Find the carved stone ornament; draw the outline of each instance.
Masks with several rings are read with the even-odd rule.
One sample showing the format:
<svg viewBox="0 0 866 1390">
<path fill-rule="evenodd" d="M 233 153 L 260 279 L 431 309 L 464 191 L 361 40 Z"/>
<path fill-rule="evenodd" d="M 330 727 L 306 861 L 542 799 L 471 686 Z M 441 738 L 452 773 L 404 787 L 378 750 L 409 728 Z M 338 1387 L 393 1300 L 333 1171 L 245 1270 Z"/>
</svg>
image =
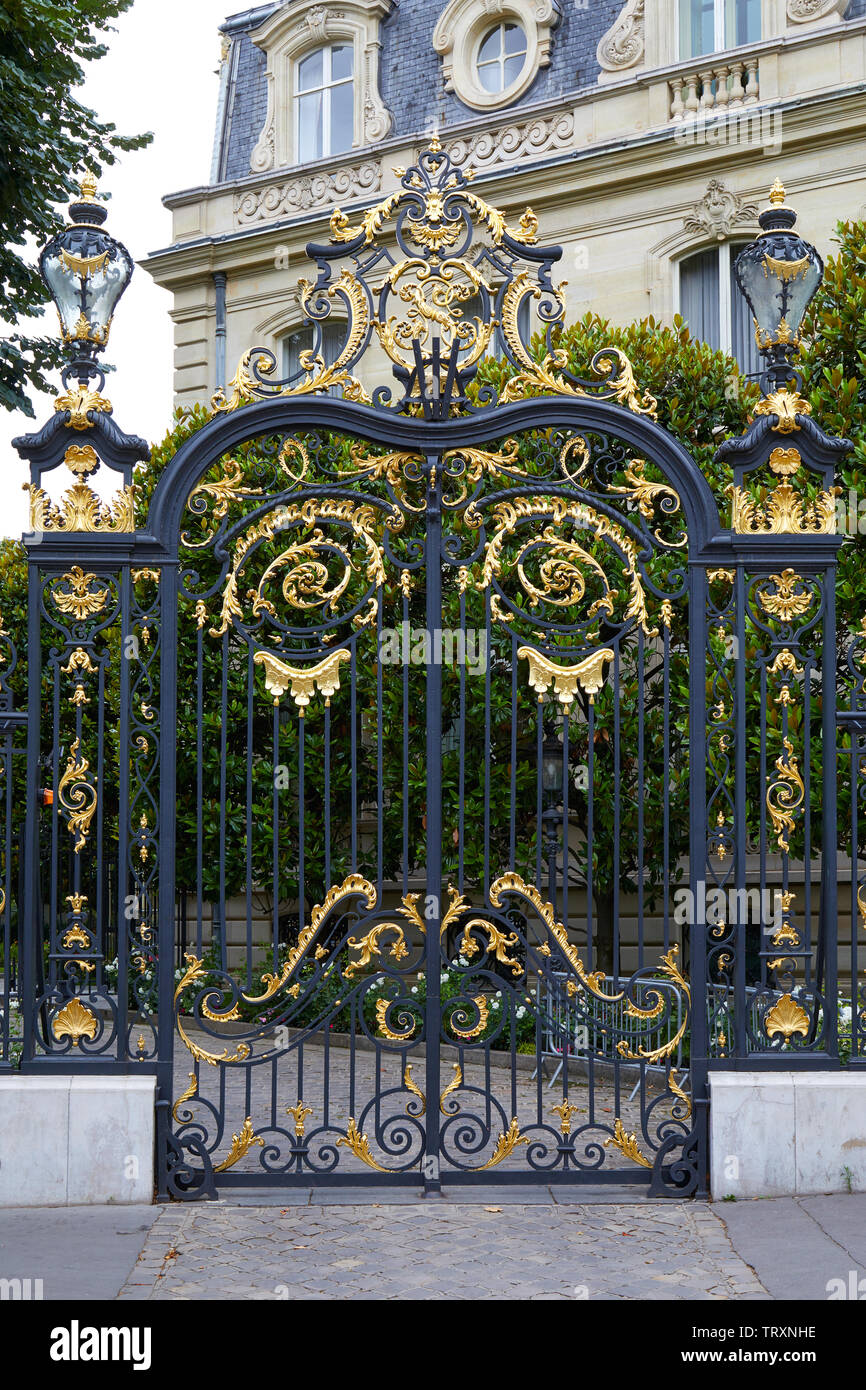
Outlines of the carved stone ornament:
<svg viewBox="0 0 866 1390">
<path fill-rule="evenodd" d="M 685 230 L 696 235 L 713 235 L 720 241 L 728 237 L 736 227 L 754 224 L 757 220 L 759 209 L 757 204 L 745 202 L 741 196 L 727 189 L 721 180 L 713 178 L 708 182 L 706 192 L 684 219 Z"/>
<path fill-rule="evenodd" d="M 357 165 L 344 166 L 332 171 L 326 171 L 291 179 L 236 195 L 234 207 L 235 224 L 241 226 L 248 225 L 353 200 L 380 191 L 383 170 L 379 161 L 366 161 Z"/>
<path fill-rule="evenodd" d="M 574 147 L 574 116 L 572 112 L 562 112 L 548 117 L 540 117 L 527 122 L 483 131 L 473 136 L 468 136 L 450 143 L 448 147 L 453 163 L 460 168 L 467 163 L 478 170 L 491 168 L 501 164 L 511 164 L 518 160 L 527 159 Z"/>
<path fill-rule="evenodd" d="M 828 19 L 835 15 L 843 16 L 849 4 L 849 0 L 787 0 L 787 17 L 792 23 L 799 24 Z"/>
<path fill-rule="evenodd" d="M 636 66 L 643 60 L 645 49 L 645 0 L 627 0 L 626 4 L 613 25 L 604 35 L 598 44 L 597 53 L 598 62 L 604 71 L 616 73 Z"/>
<path fill-rule="evenodd" d="M 323 44 L 339 43 L 352 45 L 353 57 L 355 118 L 353 146 L 360 147 L 378 142 L 388 134 L 393 120 L 383 101 L 379 89 L 380 24 L 391 12 L 393 0 L 340 0 L 339 5 L 301 0 L 290 8 L 281 7 L 252 34 L 252 42 L 266 53 L 267 111 L 259 138 L 252 152 L 250 164 L 252 173 L 264 173 L 274 168 L 290 166 L 297 162 L 293 96 L 298 61 Z"/>
</svg>

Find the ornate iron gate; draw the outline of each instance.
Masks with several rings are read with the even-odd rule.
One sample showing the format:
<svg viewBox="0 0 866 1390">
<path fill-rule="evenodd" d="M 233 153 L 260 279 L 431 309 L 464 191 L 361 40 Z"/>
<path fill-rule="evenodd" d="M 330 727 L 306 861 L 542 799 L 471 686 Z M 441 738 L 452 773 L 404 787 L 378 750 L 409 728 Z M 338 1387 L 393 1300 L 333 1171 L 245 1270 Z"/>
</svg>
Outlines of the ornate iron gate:
<svg viewBox="0 0 866 1390">
<path fill-rule="evenodd" d="M 159 1194 L 196 1199 L 223 1185 L 394 1182 L 539 1181 L 648 1182 L 654 1192 L 686 1194 L 706 1187 L 706 1067 L 731 1055 L 791 1065 L 833 1052 L 821 991 L 835 983 L 829 938 L 836 884 L 825 856 L 818 929 L 796 927 L 787 865 L 794 835 L 809 864 L 808 779 L 835 757 L 832 740 L 795 755 L 792 682 L 798 665 L 809 706 L 816 631 L 832 632 L 834 543 L 822 515 L 783 539 L 753 513 L 728 533 L 696 463 L 653 419 L 655 407 L 616 348 L 597 355 L 594 382 L 571 377 L 550 333 L 565 311 L 549 275 L 560 251 L 539 248 L 530 211 L 514 229 L 478 196 L 435 143 L 393 195 L 353 226 L 338 212 L 303 302 L 312 322 L 346 316 L 345 346 L 331 364 L 314 347 L 297 378 L 277 383 L 271 354 L 247 353 L 232 385 L 155 481 L 145 530 L 132 533 L 126 506 L 101 512 L 85 480 L 99 460 L 130 476 L 143 445 L 120 434 L 87 377 L 61 401 L 53 425 L 19 446 L 31 460 L 39 545 L 31 547 L 27 913 L 49 950 L 24 961 L 25 1067 L 153 1068 L 158 1074 Z M 755 943 L 744 903 L 722 918 L 706 914 L 708 891 L 747 892 L 747 643 L 761 636 L 761 888 L 770 823 L 783 863 L 783 920 Z M 781 429 L 786 404 L 774 397 L 736 453 L 736 486 L 766 461 L 768 432 Z M 773 472 L 819 467 L 827 489 L 834 451 L 798 404 L 802 453 Z M 374 338 L 391 362 L 400 390 L 366 393 L 351 371 Z M 79 476 L 62 512 L 50 510 L 40 475 L 64 459 Z M 771 699 L 781 712 L 782 750 L 768 781 Z M 833 719 L 832 641 L 823 655 L 824 719 Z M 190 939 L 176 958 L 175 906 L 179 894 Z M 47 827 L 38 808 L 42 781 L 54 794 Z M 687 885 L 691 909 L 676 913 L 676 884 Z M 528 343 L 528 309 L 548 336 Z M 51 846 L 47 884 L 39 868 L 46 833 Z"/>
</svg>

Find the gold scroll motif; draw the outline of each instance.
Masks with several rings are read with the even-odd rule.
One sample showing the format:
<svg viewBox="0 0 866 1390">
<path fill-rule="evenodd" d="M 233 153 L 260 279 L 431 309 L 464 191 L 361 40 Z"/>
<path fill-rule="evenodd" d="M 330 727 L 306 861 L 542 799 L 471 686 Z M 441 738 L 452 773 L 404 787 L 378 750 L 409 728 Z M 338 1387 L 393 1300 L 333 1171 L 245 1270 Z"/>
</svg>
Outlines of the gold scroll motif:
<svg viewBox="0 0 866 1390">
<path fill-rule="evenodd" d="M 444 377 L 451 348 L 459 349 L 464 367 L 479 361 L 500 322 L 490 313 L 466 316 L 466 305 L 479 293 L 487 306 L 493 302 L 494 289 L 479 269 L 483 247 L 469 247 L 465 256 L 448 254 L 466 237 L 467 222 L 488 235 L 495 249 L 504 245 L 531 247 L 537 242 L 538 220 L 531 208 L 526 209 L 515 228 L 507 223 L 505 215 L 469 188 L 467 176 L 454 168 L 435 140 L 430 143 L 424 170 L 400 171 L 404 186 L 370 209 L 354 224 L 340 208 L 333 212 L 330 223 L 332 245 L 357 244 L 370 247 L 387 236 L 386 226 L 400 216 L 401 237 L 419 250 L 387 270 L 386 291 L 379 300 L 380 312 L 371 316 L 369 287 L 347 268 L 333 285 L 315 286 L 303 278 L 299 283 L 302 308 L 309 321 L 323 322 L 323 295 L 340 304 L 348 319 L 345 341 L 332 365 L 309 349 L 299 355 L 305 377 L 298 384 L 272 387 L 252 374 L 252 362 L 257 359 L 261 377 L 273 377 L 277 364 L 273 354 L 257 348 L 244 354 L 227 394 L 220 389 L 212 399 L 213 411 L 227 411 L 269 395 L 301 395 L 341 386 L 345 398 L 369 403 L 369 396 L 349 370 L 374 331 L 387 356 L 404 370 L 415 369 L 414 346 L 430 347 L 435 336 L 442 346 Z M 539 391 L 580 397 L 588 392 L 567 380 L 568 354 L 560 348 L 537 363 L 522 342 L 519 325 L 521 307 L 531 297 L 564 311 L 563 287 L 543 286 L 524 271 L 513 277 L 502 294 L 501 329 L 520 371 L 502 390 L 502 402 Z M 596 356 L 593 369 L 609 378 L 597 397 L 616 401 L 639 413 L 656 415 L 657 403 L 648 391 L 640 395 L 629 359 L 612 345 Z"/>
<path fill-rule="evenodd" d="M 406 1088 L 418 1098 L 421 1104 L 421 1108 L 418 1114 L 419 1116 L 426 1113 L 426 1098 L 423 1092 L 413 1078 L 412 1075 L 413 1064 L 406 1064 L 403 1081 Z M 407 1113 L 409 1113 L 408 1108 L 407 1104 Z"/>
<path fill-rule="evenodd" d="M 799 770 L 791 740 L 787 736 L 783 738 L 783 752 L 777 759 L 775 765 L 777 776 L 771 781 L 766 794 L 766 806 L 771 818 L 778 845 L 783 852 L 788 853 L 790 848 L 789 836 L 794 830 L 797 810 L 803 805 L 805 793 L 804 782 Z"/>
<path fill-rule="evenodd" d="M 529 663 L 529 685 L 537 691 L 540 703 L 551 685 L 558 700 L 565 710 L 569 709 L 574 700 L 578 684 L 589 698 L 589 704 L 593 703 L 605 680 L 604 666 L 615 659 L 615 652 L 610 648 L 603 648 L 575 665 L 558 665 L 532 647 L 522 646 L 517 651 L 518 659 L 526 658 Z"/>
<path fill-rule="evenodd" d="M 264 667 L 266 690 L 273 697 L 274 705 L 278 706 L 287 689 L 291 688 L 291 694 L 302 717 L 317 689 L 325 698 L 326 705 L 330 705 L 330 699 L 340 688 L 339 665 L 351 659 L 350 653 L 341 647 L 316 665 L 300 668 L 289 665 L 267 651 L 257 651 L 253 656 L 254 664 Z"/>
<path fill-rule="evenodd" d="M 532 905 L 583 986 L 595 997 L 605 1002 L 615 1003 L 627 998 L 625 989 L 616 994 L 606 994 L 600 986 L 605 977 L 602 971 L 587 972 L 575 946 L 570 942 L 564 925 L 556 920 L 555 910 L 534 885 L 528 884 L 515 872 L 510 872 L 497 879 L 491 886 L 489 896 L 493 907 L 501 907 L 503 896 L 508 893 L 516 894 Z M 639 1046 L 636 1053 L 631 1051 L 626 1040 L 621 1041 L 617 1049 L 621 1056 L 653 1062 L 671 1055 L 675 1052 L 688 1026 L 691 998 L 689 983 L 680 972 L 676 963 L 679 948 L 675 945 L 662 958 L 659 971 L 683 991 L 687 1004 L 681 1026 L 669 1041 L 654 1049 L 645 1049 Z M 651 1021 L 660 1015 L 661 996 L 658 991 L 653 991 L 650 980 L 648 993 L 652 1002 L 645 1009 L 628 1001 L 625 1011 L 629 1017 L 643 1021 Z"/>
<path fill-rule="evenodd" d="M 378 1028 L 383 1037 L 391 1041 L 407 1042 L 414 1036 L 417 1021 L 411 1013 L 403 1016 L 411 1022 L 405 1027 L 403 1032 L 394 1032 L 386 1021 L 390 1008 L 398 1001 L 392 1001 L 386 998 L 380 998 L 376 1004 L 375 1011 Z"/>
<path fill-rule="evenodd" d="M 75 739 L 71 746 L 66 769 L 58 783 L 58 803 L 66 814 L 68 831 L 78 837 L 74 846 L 74 852 L 78 855 L 87 842 L 91 822 L 98 804 L 98 794 L 94 779 L 92 783 L 88 778 L 89 760 L 79 757 L 80 739 Z"/>
<path fill-rule="evenodd" d="M 348 570 L 357 569 L 345 548 L 325 538 L 315 523 L 332 521 L 349 527 L 366 552 L 365 577 L 372 586 L 381 587 L 385 581 L 384 552 L 374 536 L 378 521 L 370 506 L 355 506 L 348 500 L 325 498 L 307 501 L 301 505 L 280 505 L 240 536 L 235 544 L 233 564 L 224 587 L 219 625 L 210 629 L 210 636 L 218 637 L 227 632 L 233 618 L 243 618 L 243 612 L 238 593 L 239 572 L 253 547 L 261 541 L 273 541 L 278 532 L 298 523 L 313 529 L 313 536 L 301 545 L 292 545 L 269 565 L 256 590 L 251 592 L 253 613 L 274 612 L 274 606 L 264 597 L 264 586 L 277 570 L 294 560 L 301 560 L 283 579 L 282 594 L 292 606 L 307 608 L 333 604 L 338 593 L 326 587 L 327 569 L 312 558 L 312 551 L 317 548 L 340 553 Z M 372 597 L 368 611 L 355 617 L 354 626 L 362 627 L 374 622 L 378 613 L 378 600 Z M 402 519 L 397 511 L 385 521 L 394 529 L 399 529 Z M 347 574 L 339 592 L 345 588 L 349 578 Z"/>
<path fill-rule="evenodd" d="M 447 1115 L 452 1112 L 446 1109 L 445 1103 L 449 1096 L 463 1087 L 463 1073 L 461 1064 L 458 1061 L 452 1064 L 454 1072 L 453 1078 L 443 1090 L 439 1100 L 439 1109 L 442 1114 Z"/>
<path fill-rule="evenodd" d="M 211 973 L 203 962 L 192 953 L 185 953 L 185 960 L 189 963 L 187 968 L 176 987 L 174 997 L 175 1014 L 178 1031 L 184 1044 L 189 1050 L 195 1061 L 203 1061 L 209 1065 L 216 1066 L 222 1063 L 245 1061 L 250 1055 L 250 1045 L 240 1041 L 235 1052 L 230 1055 L 227 1047 L 221 1054 L 211 1053 L 201 1047 L 191 1039 L 182 1022 L 178 1007 L 181 996 L 185 989 L 207 977 Z"/>
<path fill-rule="evenodd" d="M 279 992 L 290 980 L 304 955 L 316 936 L 323 922 L 337 904 L 350 897 L 357 896 L 363 897 L 368 909 L 374 908 L 377 901 L 377 890 L 371 883 L 359 875 L 350 873 L 342 883 L 331 888 L 320 905 L 316 905 L 312 910 L 309 923 L 302 931 L 295 946 L 289 950 L 286 961 L 280 974 L 266 972 L 261 978 L 266 987 L 264 993 L 259 996 L 242 995 L 244 999 L 253 1004 L 262 1004 Z"/>
<path fill-rule="evenodd" d="M 253 358 L 260 358 L 259 371 L 265 376 L 272 376 L 278 364 L 272 354 L 257 348 L 250 349 L 243 355 L 229 386 L 229 395 L 221 388 L 212 396 L 211 409 L 216 413 L 231 411 L 262 398 L 263 394 L 292 396 L 330 391 L 332 387 L 340 386 L 344 399 L 370 404 L 370 398 L 358 380 L 348 372 L 347 368 L 366 337 L 370 323 L 368 300 L 364 287 L 350 271 L 344 270 L 338 280 L 323 291 L 302 278 L 298 283 L 304 314 L 310 319 L 316 319 L 315 302 L 324 292 L 347 311 L 348 322 L 346 339 L 333 363 L 327 364 L 321 355 L 315 356 L 311 348 L 300 352 L 300 364 L 307 376 L 301 382 L 268 392 L 265 384 L 256 380 L 251 371 Z"/>
<path fill-rule="evenodd" d="M 628 584 L 629 598 L 624 615 L 625 619 L 635 618 L 648 638 L 658 636 L 658 629 L 650 627 L 645 590 L 639 570 L 637 546 L 620 526 L 585 503 L 568 502 L 559 498 L 551 499 L 518 497 L 498 504 L 493 512 L 496 529 L 487 544 L 479 587 L 484 592 L 501 574 L 506 543 L 522 521 L 538 521 L 539 515 L 550 517 L 550 524 L 539 534 L 522 543 L 516 562 L 521 583 L 533 608 L 543 601 L 563 608 L 579 602 L 587 589 L 581 565 L 592 571 L 601 583 L 604 593 L 589 607 L 589 617 L 601 612 L 613 615 L 616 591 L 612 590 L 599 562 L 576 541 L 570 541 L 558 533 L 557 528 L 570 521 L 576 528 L 590 531 L 600 540 L 610 543 L 617 552 Z M 538 566 L 543 588 L 535 585 L 525 573 L 525 558 L 530 548 L 543 546 L 549 556 Z M 492 615 L 499 621 L 507 621 L 497 605 Z"/>
<path fill-rule="evenodd" d="M 192 1099 L 197 1095 L 198 1085 L 198 1079 L 195 1072 L 189 1072 L 189 1085 L 177 1099 L 172 1108 L 172 1116 L 175 1122 L 179 1124 L 184 1123 L 180 1117 L 180 1109 L 188 1100 Z"/>
<path fill-rule="evenodd" d="M 395 938 L 390 947 L 390 956 L 397 962 L 408 957 L 408 948 L 406 944 L 404 929 L 399 923 L 385 922 L 375 925 L 363 938 L 349 937 L 347 943 L 349 949 L 358 953 L 358 957 L 347 965 L 344 972 L 344 979 L 352 978 L 355 973 L 371 964 L 373 957 L 381 955 L 381 938 L 386 933 L 395 933 Z"/>
</svg>

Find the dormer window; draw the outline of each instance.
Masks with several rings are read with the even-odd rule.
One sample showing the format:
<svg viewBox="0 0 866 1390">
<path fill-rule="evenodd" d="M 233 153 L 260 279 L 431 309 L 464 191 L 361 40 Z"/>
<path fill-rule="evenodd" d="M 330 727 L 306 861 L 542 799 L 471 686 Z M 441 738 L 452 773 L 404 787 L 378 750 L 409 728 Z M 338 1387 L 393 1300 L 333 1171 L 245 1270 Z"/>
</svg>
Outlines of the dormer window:
<svg viewBox="0 0 866 1390">
<path fill-rule="evenodd" d="M 477 71 L 481 85 L 486 92 L 503 93 L 515 84 L 521 75 L 527 56 L 527 45 L 526 36 L 521 26 L 514 23 L 500 23 L 487 32 L 480 45 L 477 62 Z"/>
<path fill-rule="evenodd" d="M 300 59 L 296 66 L 295 125 L 297 142 L 296 161 L 302 164 L 342 152 L 352 147 L 355 135 L 354 53 L 351 44 L 334 44 L 317 49 Z"/>
<path fill-rule="evenodd" d="M 680 0 L 680 58 L 686 59 L 742 46 L 758 41 L 761 36 L 761 0 Z"/>
</svg>

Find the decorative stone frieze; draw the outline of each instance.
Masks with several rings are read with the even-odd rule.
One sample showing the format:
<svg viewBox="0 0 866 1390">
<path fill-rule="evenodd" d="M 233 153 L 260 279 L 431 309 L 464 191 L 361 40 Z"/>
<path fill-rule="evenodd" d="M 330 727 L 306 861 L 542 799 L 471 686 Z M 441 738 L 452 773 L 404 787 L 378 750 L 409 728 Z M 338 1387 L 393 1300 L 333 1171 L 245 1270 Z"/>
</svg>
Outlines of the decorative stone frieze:
<svg viewBox="0 0 866 1390">
<path fill-rule="evenodd" d="M 448 151 L 454 164 L 460 166 L 469 163 L 477 169 L 486 169 L 574 147 L 574 114 L 568 111 L 514 125 L 489 130 L 449 143 Z"/>
<path fill-rule="evenodd" d="M 721 241 L 728 237 L 736 227 L 755 224 L 759 211 L 759 205 L 745 202 L 741 196 L 727 189 L 721 180 L 714 178 L 709 180 L 705 193 L 685 218 L 683 224 L 686 231 L 696 235 L 711 235 Z"/>
<path fill-rule="evenodd" d="M 235 195 L 234 218 L 236 225 L 243 226 L 290 216 L 294 214 L 353 200 L 381 190 L 382 168 L 379 161 L 367 161 L 360 164 L 288 179 L 282 182 Z"/>
</svg>

